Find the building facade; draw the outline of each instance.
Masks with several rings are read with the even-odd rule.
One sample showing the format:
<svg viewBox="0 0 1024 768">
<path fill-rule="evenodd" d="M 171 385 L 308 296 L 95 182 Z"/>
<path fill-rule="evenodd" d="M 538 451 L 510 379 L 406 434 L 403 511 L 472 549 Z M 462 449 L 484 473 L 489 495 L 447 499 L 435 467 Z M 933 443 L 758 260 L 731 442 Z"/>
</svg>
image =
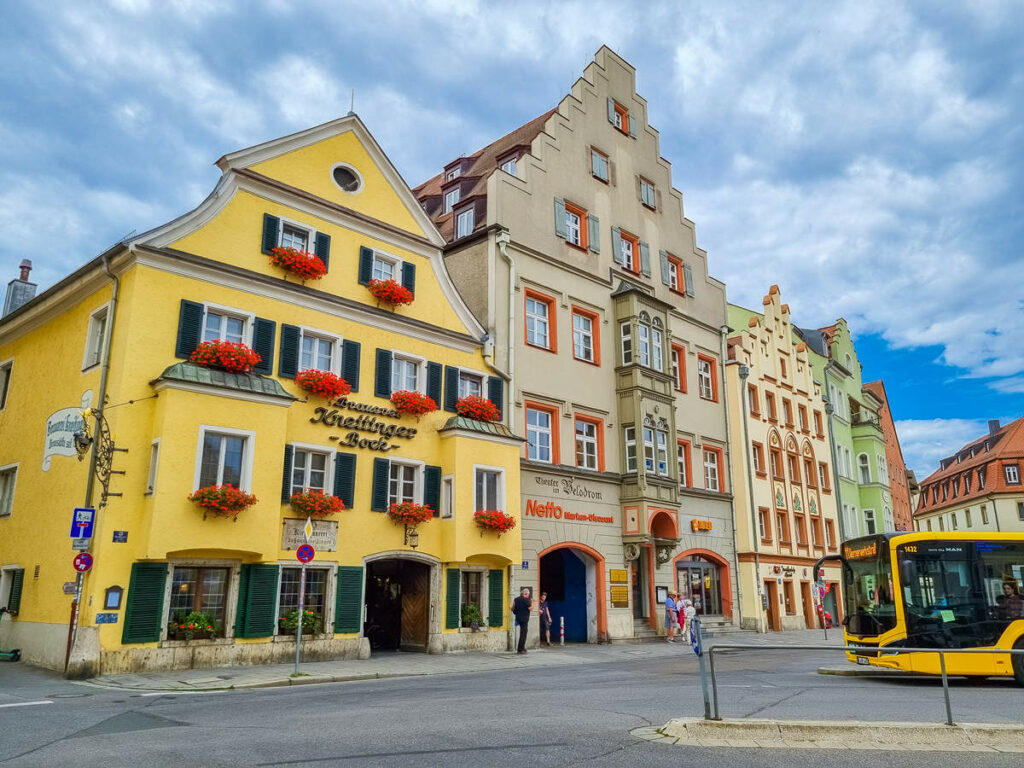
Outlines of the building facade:
<svg viewBox="0 0 1024 768">
<path fill-rule="evenodd" d="M 814 564 L 820 557 L 838 552 L 838 523 L 824 400 L 810 363 L 808 346 L 793 333 L 789 307 L 782 303 L 779 288 L 773 285 L 763 300 L 762 313 L 729 304 L 729 325 L 735 330 L 729 340 L 726 376 L 732 443 L 735 448 L 734 496 L 740 567 L 739 591 L 743 605 L 744 626 L 761 632 L 820 627 L 826 611 L 835 622 L 841 621 L 839 591 L 841 576 L 839 565 L 824 566 L 824 593 L 815 584 Z"/>
<path fill-rule="evenodd" d="M 0 321 L 0 433 L 0 647 L 21 647 L 25 661 L 59 669 L 65 666 L 75 578 L 69 532 L 83 538 L 87 531 L 69 524 L 75 507 L 96 508 L 92 539 L 82 539 L 95 562 L 82 579 L 77 635 L 68 663 L 69 675 L 283 661 L 293 659 L 301 574 L 295 550 L 308 540 L 316 550 L 305 576 L 304 604 L 311 613 L 306 659 L 365 657 L 375 647 L 432 651 L 507 648 L 512 564 L 521 562 L 520 527 L 499 535 L 475 526 L 475 510 L 519 510 L 519 439 L 505 426 L 456 415 L 459 396 L 483 393 L 502 403 L 505 381 L 493 369 L 482 342 L 483 330 L 462 302 L 443 266 L 442 238 L 360 119 L 353 115 L 223 157 L 216 189 L 196 209 L 145 234 L 123 241 Z M 250 373 L 228 372 L 192 362 L 215 339 L 251 347 L 261 357 Z M 269 256 L 288 246 L 327 271 L 316 281 L 274 265 Z M 431 396 L 442 408 L 417 418 L 398 411 L 389 398 L 400 389 Z M 222 494 L 226 485 L 253 496 L 225 516 L 226 500 L 202 507 L 190 499 L 199 488 Z M 400 281 L 413 303 L 389 308 L 369 292 L 372 279 Z M 339 497 L 346 509 L 308 523 L 302 501 Z M 331 373 L 346 380 L 352 392 L 319 395 L 300 384 Z M 417 525 L 393 522 L 394 504 L 429 505 L 433 515 Z M 212 637 L 197 636 L 189 622 L 212 626 Z"/>
<path fill-rule="evenodd" d="M 1024 485 L 1021 480 L 1024 469 L 1024 417 L 1004 426 L 997 420 L 989 421 L 989 432 L 940 462 L 939 469 L 920 482 L 920 493 L 914 516 L 914 529 L 920 531 L 981 531 L 1014 532 L 1024 531 Z"/>
<path fill-rule="evenodd" d="M 694 224 L 683 216 L 681 193 L 672 188 L 670 165 L 660 154 L 658 132 L 648 124 L 646 103 L 635 91 L 635 69 L 604 47 L 557 107 L 474 154 L 456 159 L 414 191 L 449 242 L 444 255 L 456 285 L 494 343 L 496 364 L 508 374 L 510 426 L 528 438 L 521 457 L 523 561 L 516 581 L 548 594 L 557 626 L 564 617 L 567 640 L 594 641 L 636 637 L 663 631 L 665 592 L 676 588 L 713 622 L 730 623 L 738 618 L 729 454 L 722 364 L 726 314 L 723 284 L 708 275 L 706 254 L 696 246 Z"/>
<path fill-rule="evenodd" d="M 882 404 L 878 412 L 885 445 L 885 452 L 892 503 L 892 530 L 901 531 L 913 531 L 913 508 L 911 504 L 911 486 L 917 482 L 912 473 L 907 470 L 883 380 L 878 380 L 864 385 Z"/>
<path fill-rule="evenodd" d="M 834 483 L 839 511 L 840 535 L 843 540 L 894 529 L 893 504 L 888 468 L 885 437 L 879 412 L 884 402 L 862 383 L 862 370 L 846 320 L 840 318 L 832 325 L 819 329 L 794 328 L 794 332 L 809 346 L 809 358 L 816 380 L 822 384 L 827 404 L 827 418 L 835 476 Z"/>
</svg>

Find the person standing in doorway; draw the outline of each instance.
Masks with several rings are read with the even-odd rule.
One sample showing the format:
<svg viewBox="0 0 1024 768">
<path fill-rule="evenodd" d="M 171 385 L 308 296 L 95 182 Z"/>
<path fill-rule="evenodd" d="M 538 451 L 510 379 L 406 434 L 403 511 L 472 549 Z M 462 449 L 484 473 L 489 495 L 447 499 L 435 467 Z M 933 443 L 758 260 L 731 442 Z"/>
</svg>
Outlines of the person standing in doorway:
<svg viewBox="0 0 1024 768">
<path fill-rule="evenodd" d="M 665 603 L 665 615 L 666 641 L 670 643 L 674 643 L 674 636 L 675 630 L 678 620 L 677 606 L 675 601 L 676 593 L 670 591 L 667 595 Z"/>
<path fill-rule="evenodd" d="M 517 654 L 526 654 L 526 642 L 529 618 L 533 607 L 533 602 L 531 597 L 529 588 L 523 586 L 520 596 L 513 601 L 512 610 L 519 628 Z"/>
<path fill-rule="evenodd" d="M 551 643 L 550 630 L 552 621 L 547 600 L 547 593 L 542 592 L 540 596 L 539 609 L 540 633 L 541 643 L 547 644 L 547 647 L 551 647 Z"/>
<path fill-rule="evenodd" d="M 681 625 L 684 629 L 684 632 L 687 631 L 691 628 L 693 619 L 696 614 L 696 611 L 691 600 L 686 599 L 682 601 L 682 606 L 680 610 L 681 616 Z"/>
</svg>

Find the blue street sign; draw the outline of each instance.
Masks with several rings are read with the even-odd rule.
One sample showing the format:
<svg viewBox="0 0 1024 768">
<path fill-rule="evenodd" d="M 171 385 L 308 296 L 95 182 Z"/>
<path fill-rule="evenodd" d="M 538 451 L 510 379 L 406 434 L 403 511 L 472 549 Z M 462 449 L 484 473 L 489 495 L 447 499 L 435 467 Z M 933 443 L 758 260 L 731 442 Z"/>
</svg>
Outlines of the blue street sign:
<svg viewBox="0 0 1024 768">
<path fill-rule="evenodd" d="M 128 531 L 116 530 L 113 533 L 113 537 L 112 539 L 113 543 L 126 543 L 128 539 Z"/>
<path fill-rule="evenodd" d="M 522 561 L 521 569 L 524 570 L 528 570 L 529 568 L 529 561 L 527 560 L 523 560 L 525 561 Z"/>
<path fill-rule="evenodd" d="M 93 537 L 93 524 L 95 516 L 95 508 L 75 508 L 72 519 L 70 536 L 73 538 L 82 538 L 87 539 Z"/>
<path fill-rule="evenodd" d="M 701 648 L 699 624 L 699 617 L 695 616 L 691 619 L 690 628 L 690 643 L 696 656 L 701 656 Z"/>
<path fill-rule="evenodd" d="M 118 613 L 96 613 L 96 624 L 117 623 L 118 619 Z"/>
</svg>

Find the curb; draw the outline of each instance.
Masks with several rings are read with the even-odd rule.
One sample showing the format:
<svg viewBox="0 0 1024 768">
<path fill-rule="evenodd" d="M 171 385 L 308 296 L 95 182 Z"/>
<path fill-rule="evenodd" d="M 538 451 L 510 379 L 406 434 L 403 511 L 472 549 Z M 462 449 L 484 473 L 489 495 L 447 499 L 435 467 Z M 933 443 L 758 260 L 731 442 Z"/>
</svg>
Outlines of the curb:
<svg viewBox="0 0 1024 768">
<path fill-rule="evenodd" d="M 900 670 L 877 667 L 851 667 L 821 667 L 817 668 L 817 674 L 824 675 L 850 677 L 883 677 L 923 679 L 936 676 Z"/>
<path fill-rule="evenodd" d="M 399 673 L 373 672 L 343 675 L 333 675 L 311 674 L 298 677 L 288 677 L 266 680 L 205 687 L 178 686 L 170 687 L 153 687 L 112 685 L 99 678 L 79 682 L 80 685 L 119 691 L 135 691 L 151 693 L 190 693 L 223 692 L 237 690 L 245 690 L 361 681 L 370 680 L 425 676 L 427 673 L 417 672 Z"/>
</svg>

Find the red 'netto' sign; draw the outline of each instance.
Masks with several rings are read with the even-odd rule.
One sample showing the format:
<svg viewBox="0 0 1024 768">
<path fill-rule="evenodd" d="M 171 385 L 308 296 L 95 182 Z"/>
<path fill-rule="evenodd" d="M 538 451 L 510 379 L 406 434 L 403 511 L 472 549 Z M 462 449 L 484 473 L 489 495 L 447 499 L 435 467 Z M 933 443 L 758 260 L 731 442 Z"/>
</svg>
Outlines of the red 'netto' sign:
<svg viewBox="0 0 1024 768">
<path fill-rule="evenodd" d="M 550 501 L 544 502 L 527 500 L 525 514 L 527 516 L 582 522 L 613 523 L 615 519 L 611 516 L 605 516 L 592 513 L 577 513 L 563 510 L 561 506 Z"/>
</svg>

